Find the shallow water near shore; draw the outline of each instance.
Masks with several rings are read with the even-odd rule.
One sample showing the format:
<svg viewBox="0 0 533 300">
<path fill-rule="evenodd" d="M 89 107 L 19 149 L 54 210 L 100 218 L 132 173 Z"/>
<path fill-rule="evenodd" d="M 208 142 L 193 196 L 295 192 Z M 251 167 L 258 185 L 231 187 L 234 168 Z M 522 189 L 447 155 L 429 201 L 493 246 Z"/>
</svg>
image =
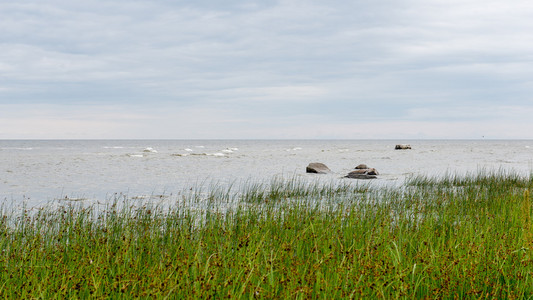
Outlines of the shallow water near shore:
<svg viewBox="0 0 533 300">
<path fill-rule="evenodd" d="M 174 197 L 185 190 L 255 183 L 268 183 L 274 178 L 297 178 L 304 181 L 329 183 L 339 181 L 347 181 L 356 184 L 359 180 L 342 178 L 357 165 L 363 163 L 378 170 L 380 175 L 369 183 L 373 185 L 400 185 L 410 175 L 443 175 L 447 173 L 463 174 L 481 169 L 496 170 L 508 170 L 529 176 L 533 167 L 533 141 L 529 140 L 1 140 L 0 145 L 0 199 L 35 206 L 59 199 L 67 201 L 106 202 L 120 194 L 132 199 L 167 199 L 172 202 Z M 305 168 L 309 162 L 323 162 L 333 171 L 330 175 L 305 174 Z M 412 150 L 394 150 L 395 144 L 411 144 Z"/>
</svg>

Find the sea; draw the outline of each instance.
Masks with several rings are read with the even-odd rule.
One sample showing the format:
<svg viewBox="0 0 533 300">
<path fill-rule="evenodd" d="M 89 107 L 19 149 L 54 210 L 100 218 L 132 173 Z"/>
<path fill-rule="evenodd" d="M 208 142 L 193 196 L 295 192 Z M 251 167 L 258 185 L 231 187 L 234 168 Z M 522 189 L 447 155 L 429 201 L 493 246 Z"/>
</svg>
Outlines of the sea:
<svg viewBox="0 0 533 300">
<path fill-rule="evenodd" d="M 174 197 L 185 190 L 243 186 L 251 184 L 267 184 L 275 178 L 329 183 L 344 182 L 357 184 L 364 180 L 343 178 L 358 165 L 364 164 L 379 171 L 378 179 L 366 180 L 371 185 L 402 185 L 406 178 L 414 175 L 441 176 L 448 174 L 466 174 L 493 170 L 514 172 L 529 176 L 533 169 L 533 140 L 481 140 L 0 140 L 0 200 L 11 203 L 23 203 L 27 207 L 42 206 L 55 201 L 79 201 L 88 203 L 112 201 L 119 195 L 132 199 L 143 199 L 153 197 L 175 201 Z M 329 174 L 306 174 L 306 166 L 313 162 L 322 162 L 333 171 Z M 395 150 L 395 144 L 410 144 L 411 150 Z"/>
</svg>

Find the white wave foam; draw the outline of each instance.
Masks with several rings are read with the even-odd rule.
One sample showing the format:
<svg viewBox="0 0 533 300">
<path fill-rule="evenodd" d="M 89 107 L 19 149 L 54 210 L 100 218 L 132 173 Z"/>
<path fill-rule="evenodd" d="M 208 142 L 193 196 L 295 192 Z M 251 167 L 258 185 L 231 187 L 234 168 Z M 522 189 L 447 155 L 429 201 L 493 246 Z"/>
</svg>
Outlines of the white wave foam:
<svg viewBox="0 0 533 300">
<path fill-rule="evenodd" d="M 72 197 L 66 196 L 63 198 L 58 198 L 55 200 L 71 201 L 75 202 L 78 201 L 83 201 L 88 200 L 88 198 L 80 197 Z"/>
<path fill-rule="evenodd" d="M 20 150 L 27 151 L 32 150 L 35 148 L 31 147 L 4 147 L 0 148 L 0 150 Z"/>
<path fill-rule="evenodd" d="M 222 157 L 226 157 L 226 153 L 218 152 L 216 153 L 180 153 L 172 154 L 172 156 L 184 157 L 189 156 L 207 156 Z"/>
<path fill-rule="evenodd" d="M 148 147 L 144 149 L 143 152 L 156 153 L 157 153 L 157 150 L 153 149 L 152 147 Z"/>
</svg>

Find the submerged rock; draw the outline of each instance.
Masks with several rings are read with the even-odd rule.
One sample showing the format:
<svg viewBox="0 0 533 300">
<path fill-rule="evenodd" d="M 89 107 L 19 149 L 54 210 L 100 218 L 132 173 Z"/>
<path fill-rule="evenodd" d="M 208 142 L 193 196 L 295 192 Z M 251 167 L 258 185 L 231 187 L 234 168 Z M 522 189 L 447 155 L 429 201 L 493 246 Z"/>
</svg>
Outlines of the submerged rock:
<svg viewBox="0 0 533 300">
<path fill-rule="evenodd" d="M 360 179 L 373 179 L 377 178 L 378 172 L 375 168 L 370 168 L 365 164 L 361 164 L 356 167 L 354 171 L 351 171 L 348 175 L 344 176 L 347 178 Z"/>
<path fill-rule="evenodd" d="M 352 171 L 354 172 L 350 172 L 349 174 L 345 176 L 346 178 L 357 179 L 375 179 L 378 177 L 375 175 L 373 175 L 365 173 L 360 173 L 356 171 Z"/>
<path fill-rule="evenodd" d="M 401 150 L 412 149 L 410 145 L 408 144 L 398 144 L 395 146 L 395 150 Z"/>
<path fill-rule="evenodd" d="M 306 168 L 306 173 L 312 173 L 323 174 L 330 173 L 331 171 L 325 164 L 321 163 L 310 163 Z"/>
</svg>

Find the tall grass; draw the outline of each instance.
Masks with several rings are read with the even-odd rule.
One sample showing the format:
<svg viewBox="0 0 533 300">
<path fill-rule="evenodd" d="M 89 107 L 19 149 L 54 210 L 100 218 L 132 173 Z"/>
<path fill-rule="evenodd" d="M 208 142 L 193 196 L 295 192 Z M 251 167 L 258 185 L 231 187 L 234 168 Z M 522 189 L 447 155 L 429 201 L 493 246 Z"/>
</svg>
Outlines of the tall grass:
<svg viewBox="0 0 533 300">
<path fill-rule="evenodd" d="M 177 204 L 169 207 L 150 203 L 135 207 L 126 201 L 109 204 L 103 208 L 67 204 L 54 208 L 41 208 L 34 212 L 13 210 L 4 205 L 0 217 L 0 298 L 130 298 L 135 297 L 166 298 L 298 298 L 444 298 L 527 298 L 533 296 L 533 280 L 531 208 L 531 179 L 508 173 L 468 174 L 463 178 L 412 178 L 407 188 L 372 188 L 345 181 L 323 185 L 295 180 L 274 180 L 269 184 L 247 184 L 238 188 L 217 188 L 201 195 L 210 202 L 201 209 L 192 205 Z M 188 203 L 198 200 L 198 193 L 190 192 Z"/>
</svg>

